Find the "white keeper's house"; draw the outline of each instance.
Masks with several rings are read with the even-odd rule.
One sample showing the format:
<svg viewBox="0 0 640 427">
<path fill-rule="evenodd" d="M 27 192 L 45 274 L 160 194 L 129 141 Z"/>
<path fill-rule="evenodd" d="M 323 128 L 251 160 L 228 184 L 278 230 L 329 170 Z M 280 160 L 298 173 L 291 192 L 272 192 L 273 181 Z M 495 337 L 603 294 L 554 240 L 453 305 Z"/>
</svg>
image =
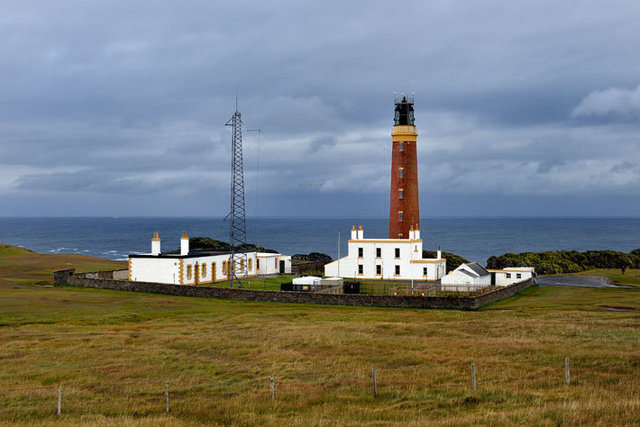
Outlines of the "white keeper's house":
<svg viewBox="0 0 640 427">
<path fill-rule="evenodd" d="M 437 281 L 446 274 L 446 259 L 442 258 L 440 249 L 438 249 L 436 258 L 423 258 L 423 248 L 418 227 L 410 229 L 408 238 L 390 239 L 365 239 L 361 224 L 357 230 L 354 225 L 351 232 L 351 238 L 348 242 L 348 255 L 325 265 L 325 276 L 372 280 L 405 280 Z"/>
<path fill-rule="evenodd" d="M 162 253 L 160 235 L 155 231 L 151 243 L 151 252 L 146 254 L 129 254 L 129 280 L 133 281 L 163 283 L 181 285 L 198 285 L 229 280 L 231 268 L 235 268 L 236 276 L 241 278 L 275 274 L 291 274 L 291 257 L 273 253 L 247 252 L 247 257 L 239 259 L 232 265 L 229 252 L 221 251 L 189 251 L 189 237 L 184 232 L 180 240 L 180 253 Z"/>
</svg>

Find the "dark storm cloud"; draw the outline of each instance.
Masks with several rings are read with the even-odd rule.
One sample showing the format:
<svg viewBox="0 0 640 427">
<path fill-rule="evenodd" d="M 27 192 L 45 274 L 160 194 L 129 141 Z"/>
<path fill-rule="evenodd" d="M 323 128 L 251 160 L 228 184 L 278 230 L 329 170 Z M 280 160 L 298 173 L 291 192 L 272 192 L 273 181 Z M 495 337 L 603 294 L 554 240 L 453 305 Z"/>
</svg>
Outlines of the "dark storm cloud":
<svg viewBox="0 0 640 427">
<path fill-rule="evenodd" d="M 236 89 L 246 129 L 261 129 L 261 133 L 245 133 L 245 167 L 248 191 L 259 191 L 261 200 L 280 200 L 281 214 L 291 214 L 300 198 L 315 196 L 326 209 L 335 202 L 357 214 L 367 198 L 383 200 L 388 190 L 389 148 L 393 92 L 415 92 L 422 190 L 427 194 L 452 193 L 450 211 L 455 212 L 464 196 L 480 193 L 508 197 L 555 197 L 590 194 L 606 203 L 607 194 L 638 194 L 638 170 L 631 159 L 640 158 L 640 56 L 640 5 L 632 1 L 563 3 L 490 1 L 474 4 L 439 1 L 407 3 L 330 1 L 312 4 L 297 2 L 122 1 L 104 2 L 0 2 L 0 201 L 21 200 L 19 214 L 28 213 L 43 196 L 72 194 L 121 196 L 170 194 L 186 202 L 205 192 L 213 192 L 207 213 L 226 214 L 230 130 L 223 126 L 231 114 Z M 122 214 L 141 211 L 129 201 L 122 204 Z M 83 213 L 100 214 L 102 205 L 94 211 L 83 205 Z"/>
</svg>

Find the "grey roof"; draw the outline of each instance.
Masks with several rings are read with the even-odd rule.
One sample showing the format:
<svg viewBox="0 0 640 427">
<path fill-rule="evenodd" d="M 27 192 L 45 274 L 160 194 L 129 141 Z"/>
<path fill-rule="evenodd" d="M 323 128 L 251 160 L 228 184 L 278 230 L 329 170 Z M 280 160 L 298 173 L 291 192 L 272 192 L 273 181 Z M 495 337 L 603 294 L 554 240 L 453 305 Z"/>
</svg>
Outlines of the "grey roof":
<svg viewBox="0 0 640 427">
<path fill-rule="evenodd" d="M 466 263 L 462 265 L 468 268 L 474 272 L 479 276 L 485 276 L 490 274 L 488 271 L 477 262 L 473 262 L 469 263 Z"/>
</svg>

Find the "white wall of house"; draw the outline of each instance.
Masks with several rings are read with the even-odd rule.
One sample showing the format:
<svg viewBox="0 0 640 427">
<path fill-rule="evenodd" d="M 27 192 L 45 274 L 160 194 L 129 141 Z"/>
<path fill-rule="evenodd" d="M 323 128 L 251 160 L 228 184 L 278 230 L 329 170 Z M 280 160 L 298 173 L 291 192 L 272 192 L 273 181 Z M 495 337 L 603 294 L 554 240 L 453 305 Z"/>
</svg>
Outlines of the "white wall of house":
<svg viewBox="0 0 640 427">
<path fill-rule="evenodd" d="M 410 232 L 410 239 L 365 239 L 363 229 L 353 229 L 351 238 L 348 242 L 348 255 L 325 265 L 324 276 L 372 280 L 438 280 L 446 273 L 446 258 L 426 259 L 422 259 L 422 242 L 418 230 Z"/>
<path fill-rule="evenodd" d="M 257 274 L 260 275 L 271 275 L 280 274 L 280 262 L 282 261 L 285 263 L 284 268 L 284 274 L 291 274 L 291 256 L 284 255 L 276 253 L 266 253 L 258 252 L 257 257 L 259 266 Z"/>
<path fill-rule="evenodd" d="M 535 270 L 533 267 L 510 267 L 502 270 L 488 270 L 489 272 L 495 273 L 496 283 L 495 281 L 496 286 L 507 286 L 533 277 Z"/>
<path fill-rule="evenodd" d="M 129 280 L 134 281 L 138 281 L 159 283 L 180 284 L 179 267 L 179 260 L 174 258 L 162 258 L 158 257 L 148 258 L 129 257 Z"/>
<path fill-rule="evenodd" d="M 130 280 L 137 281 L 188 285 L 203 284 L 227 280 L 228 276 L 223 266 L 229 262 L 229 254 L 205 255 L 200 256 L 195 254 L 191 256 L 162 256 L 142 257 L 130 256 L 129 261 Z M 249 252 L 243 269 L 241 268 L 243 263 L 236 259 L 236 276 L 241 277 L 250 277 L 256 275 L 256 252 Z"/>
</svg>

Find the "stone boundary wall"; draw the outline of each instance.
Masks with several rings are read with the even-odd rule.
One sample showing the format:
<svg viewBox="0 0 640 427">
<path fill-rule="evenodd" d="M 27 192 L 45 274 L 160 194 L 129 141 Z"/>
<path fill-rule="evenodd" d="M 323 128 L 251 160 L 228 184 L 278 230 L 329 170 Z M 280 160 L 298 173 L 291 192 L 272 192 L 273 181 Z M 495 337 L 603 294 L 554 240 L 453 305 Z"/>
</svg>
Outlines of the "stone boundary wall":
<svg viewBox="0 0 640 427">
<path fill-rule="evenodd" d="M 491 292 L 475 297 L 437 297 L 352 294 L 323 294 L 303 292 L 289 292 L 220 288 L 200 286 L 177 285 L 107 279 L 99 277 L 93 273 L 74 274 L 74 270 L 64 270 L 54 272 L 54 284 L 59 285 L 67 285 L 127 291 L 154 293 L 171 295 L 251 301 L 337 305 L 415 308 L 441 308 L 471 310 L 514 295 L 518 292 L 535 285 L 535 281 L 530 279 L 505 287 L 498 288 Z"/>
</svg>

